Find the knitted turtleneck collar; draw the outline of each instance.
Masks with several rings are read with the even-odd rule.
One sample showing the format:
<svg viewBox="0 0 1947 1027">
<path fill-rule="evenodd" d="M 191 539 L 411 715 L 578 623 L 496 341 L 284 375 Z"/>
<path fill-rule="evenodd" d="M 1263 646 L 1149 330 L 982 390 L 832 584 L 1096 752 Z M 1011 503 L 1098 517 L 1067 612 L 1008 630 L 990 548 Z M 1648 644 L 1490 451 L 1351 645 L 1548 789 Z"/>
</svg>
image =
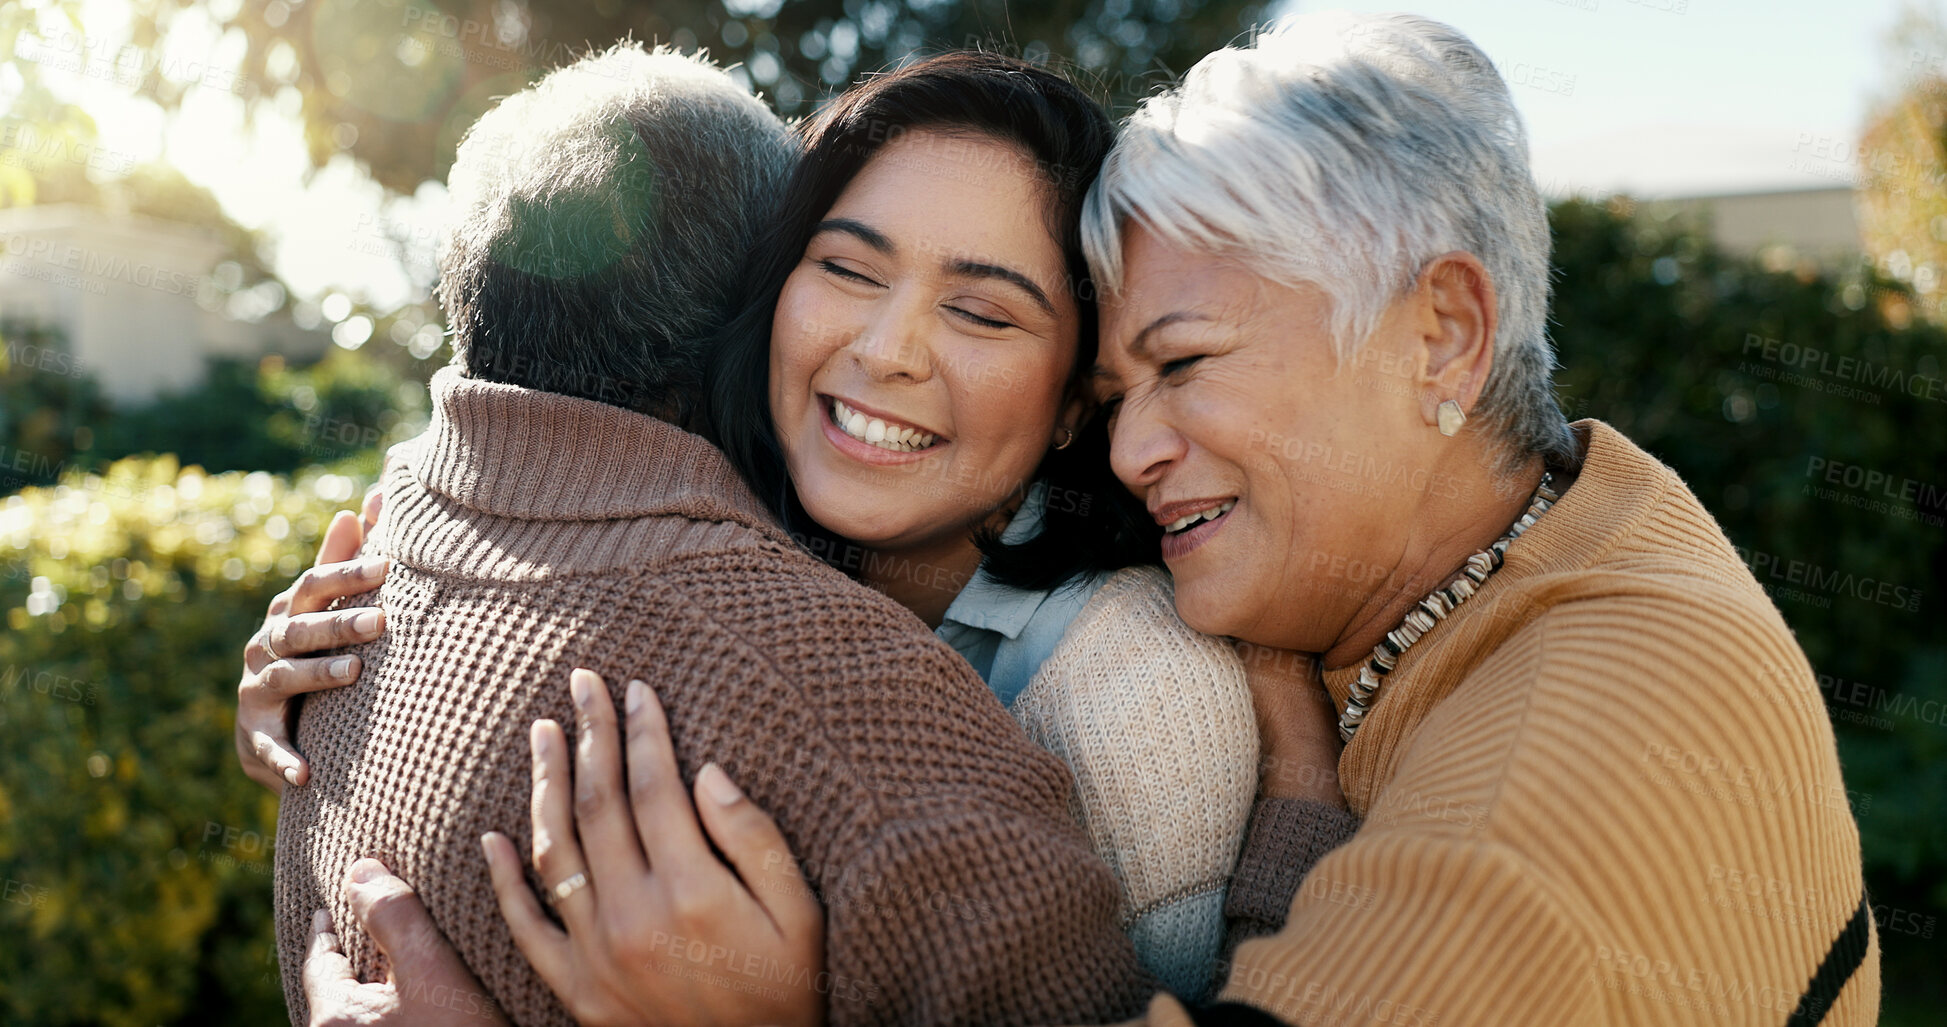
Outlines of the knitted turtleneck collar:
<svg viewBox="0 0 1947 1027">
<path fill-rule="evenodd" d="M 381 550 L 429 572 L 519 580 L 615 568 L 648 545 L 666 546 L 700 532 L 753 529 L 781 543 L 789 540 L 721 453 L 702 438 L 657 419 L 605 403 L 468 378 L 448 366 L 431 379 L 433 413 L 425 433 L 392 449 L 387 459 Z"/>
<path fill-rule="evenodd" d="M 430 424 L 407 458 L 413 474 L 426 489 L 474 510 L 497 517 L 549 520 L 609 520 L 662 514 L 769 527 L 775 523 L 717 449 L 700 437 L 658 419 L 601 402 L 464 377 L 450 365 L 436 373 L 431 383 L 433 410 Z"/>
</svg>

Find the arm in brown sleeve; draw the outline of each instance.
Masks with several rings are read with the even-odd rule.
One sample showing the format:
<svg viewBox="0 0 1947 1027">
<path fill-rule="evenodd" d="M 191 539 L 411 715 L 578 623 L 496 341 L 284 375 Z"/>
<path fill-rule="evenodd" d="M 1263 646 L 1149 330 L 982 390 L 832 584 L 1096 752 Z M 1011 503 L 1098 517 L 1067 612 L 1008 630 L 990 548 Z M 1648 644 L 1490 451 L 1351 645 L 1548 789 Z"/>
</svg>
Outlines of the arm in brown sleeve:
<svg viewBox="0 0 1947 1027">
<path fill-rule="evenodd" d="M 1099 1023 L 1124 1019 L 1141 1011 L 1157 987 L 1139 965 L 1132 944 L 1116 923 L 1121 891 L 1112 874 L 1068 824 L 1045 823 L 1037 811 L 990 808 L 952 816 L 902 820 L 887 824 L 841 873 L 825 882 L 827 965 L 873 983 L 848 1003 L 835 990 L 830 1007 L 833 1024 L 872 1023 L 980 1024 Z"/>
<path fill-rule="evenodd" d="M 1359 817 L 1347 810 L 1319 801 L 1272 797 L 1257 801 L 1248 833 L 1236 865 L 1225 906 L 1227 922 L 1226 960 L 1242 940 L 1275 933 L 1282 928 L 1302 879 L 1322 857 L 1350 839 L 1362 823 Z"/>
</svg>

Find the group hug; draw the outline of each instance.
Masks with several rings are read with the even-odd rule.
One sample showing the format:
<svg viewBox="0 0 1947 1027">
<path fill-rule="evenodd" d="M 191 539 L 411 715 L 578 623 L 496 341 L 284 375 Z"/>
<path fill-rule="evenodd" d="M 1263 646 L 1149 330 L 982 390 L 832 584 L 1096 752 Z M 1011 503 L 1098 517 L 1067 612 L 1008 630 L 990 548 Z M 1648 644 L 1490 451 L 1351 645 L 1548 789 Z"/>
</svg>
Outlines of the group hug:
<svg viewBox="0 0 1947 1027">
<path fill-rule="evenodd" d="M 245 647 L 235 740 L 244 771 L 281 795 L 275 859 L 275 932 L 293 1025 L 616 1024 L 1871 1025 L 1878 1018 L 1879 958 L 1853 815 L 1813 673 L 1783 618 L 1680 476 L 1601 420 L 1566 421 L 1552 384 L 1550 226 L 1509 89 L 1488 57 L 1456 29 L 1415 16 L 1322 13 L 1266 24 L 1145 99 L 1121 124 L 1059 70 L 984 51 L 946 51 L 865 77 L 792 125 L 708 59 L 627 43 L 588 56 L 501 100 L 468 130 L 451 167 L 437 288 L 454 359 L 433 377 L 427 430 L 392 449 L 362 512 L 344 511 Z"/>
</svg>

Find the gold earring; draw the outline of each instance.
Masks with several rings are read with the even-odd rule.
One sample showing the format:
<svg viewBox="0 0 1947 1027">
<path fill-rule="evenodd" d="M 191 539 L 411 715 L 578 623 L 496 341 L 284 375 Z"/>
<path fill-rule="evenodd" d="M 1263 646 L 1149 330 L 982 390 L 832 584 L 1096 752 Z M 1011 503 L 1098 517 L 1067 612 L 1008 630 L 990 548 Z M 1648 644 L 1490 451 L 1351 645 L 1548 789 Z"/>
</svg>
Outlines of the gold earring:
<svg viewBox="0 0 1947 1027">
<path fill-rule="evenodd" d="M 1063 441 L 1053 447 L 1057 451 L 1066 449 L 1075 439 L 1075 432 L 1071 429 L 1063 426 L 1064 436 Z"/>
<path fill-rule="evenodd" d="M 1455 436 L 1466 420 L 1466 416 L 1457 401 L 1449 399 L 1439 404 L 1437 409 L 1439 430 L 1443 436 L 1450 437 Z"/>
</svg>

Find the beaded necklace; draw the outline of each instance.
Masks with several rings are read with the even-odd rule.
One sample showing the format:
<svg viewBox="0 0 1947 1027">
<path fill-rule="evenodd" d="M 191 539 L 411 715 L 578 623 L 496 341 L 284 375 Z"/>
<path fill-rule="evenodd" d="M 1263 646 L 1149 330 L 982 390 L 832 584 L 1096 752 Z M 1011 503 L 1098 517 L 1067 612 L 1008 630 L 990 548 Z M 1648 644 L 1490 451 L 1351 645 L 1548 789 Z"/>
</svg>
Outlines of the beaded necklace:
<svg viewBox="0 0 1947 1027">
<path fill-rule="evenodd" d="M 1407 613 L 1402 622 L 1375 647 L 1369 661 L 1360 667 L 1338 725 L 1342 740 L 1349 742 L 1372 706 L 1380 686 L 1402 656 L 1423 635 L 1474 594 L 1485 580 L 1503 565 L 1505 550 L 1560 498 L 1552 486 L 1552 473 L 1544 473 L 1527 509 L 1497 541 L 1468 558 L 1461 572 L 1448 586 L 1434 590 Z"/>
</svg>

